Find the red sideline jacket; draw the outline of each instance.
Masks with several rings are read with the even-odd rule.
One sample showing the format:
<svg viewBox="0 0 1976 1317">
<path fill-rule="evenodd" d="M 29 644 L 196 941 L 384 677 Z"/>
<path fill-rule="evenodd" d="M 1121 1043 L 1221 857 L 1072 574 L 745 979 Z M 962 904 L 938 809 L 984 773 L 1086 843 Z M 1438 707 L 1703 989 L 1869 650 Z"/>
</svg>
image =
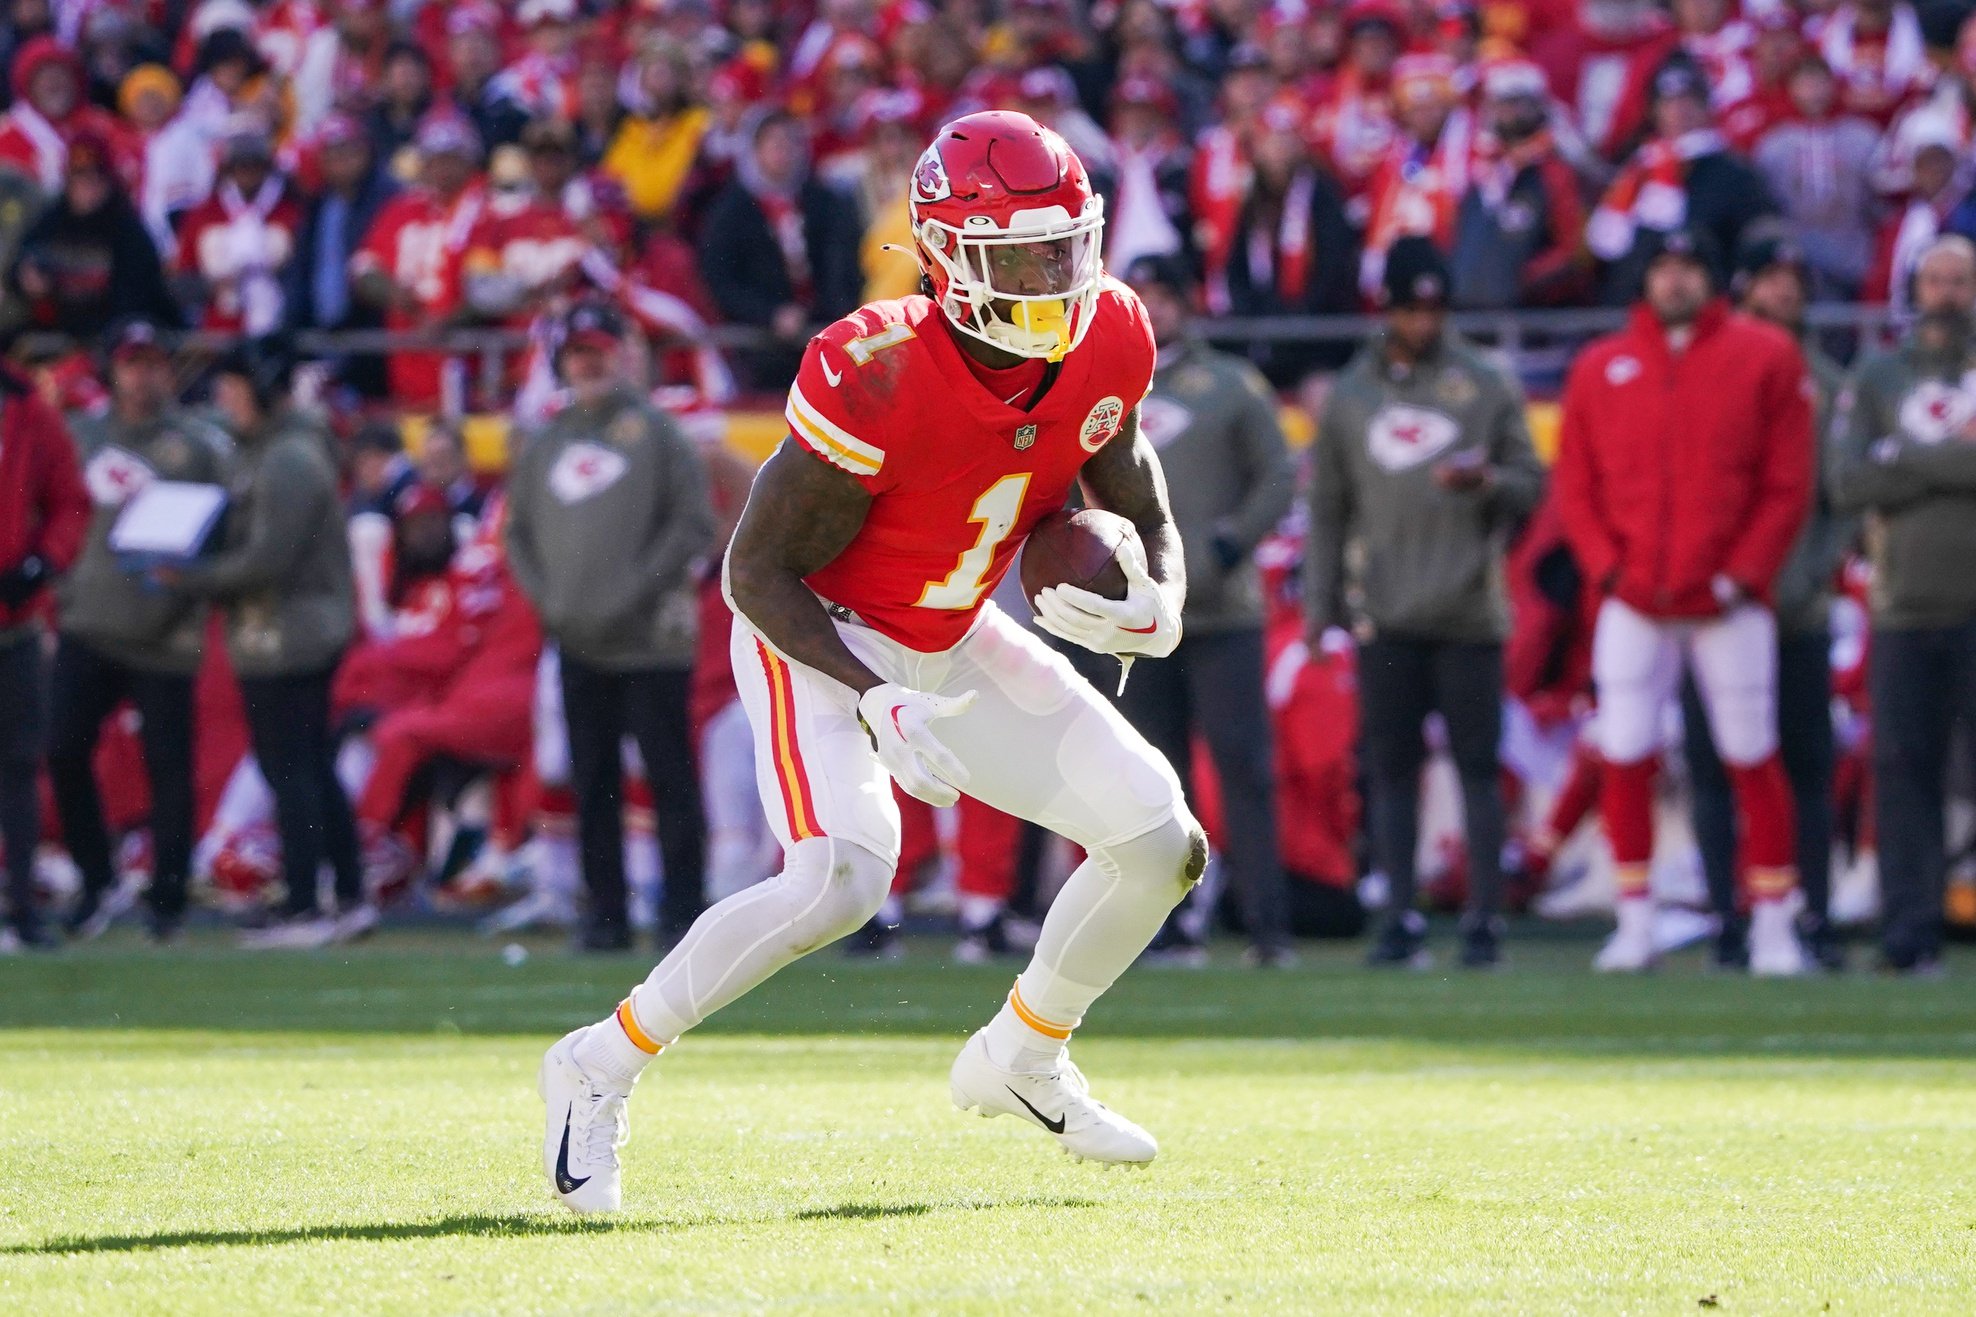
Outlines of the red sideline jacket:
<svg viewBox="0 0 1976 1317">
<path fill-rule="evenodd" d="M 1671 353 L 1662 326 L 1645 306 L 1636 307 L 1626 328 L 1591 345 L 1574 363 L 1565 391 L 1560 446 L 1553 485 L 1566 536 L 1589 588 L 1609 593 L 1651 617 L 1706 617 L 1720 612 L 1711 582 L 1725 574 L 1750 595 L 1766 601 L 1809 511 L 1815 469 L 1810 381 L 1797 345 L 1780 329 L 1732 311 L 1719 300 L 1703 310 L 1686 351 Z"/>
<path fill-rule="evenodd" d="M 16 376 L 0 371 L 0 572 L 12 571 L 26 556 L 39 554 L 55 575 L 66 569 L 80 552 L 93 510 L 80 472 L 73 442 L 61 417 Z M 30 600 L 24 608 L 12 609 L 0 604 L 0 632 L 24 623 L 38 602 Z"/>
</svg>

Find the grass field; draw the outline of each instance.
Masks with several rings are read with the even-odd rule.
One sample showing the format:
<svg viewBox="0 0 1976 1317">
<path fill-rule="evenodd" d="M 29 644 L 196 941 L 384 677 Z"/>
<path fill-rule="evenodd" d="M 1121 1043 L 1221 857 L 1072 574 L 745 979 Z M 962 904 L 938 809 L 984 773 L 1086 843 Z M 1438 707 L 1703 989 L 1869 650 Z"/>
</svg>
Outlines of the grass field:
<svg viewBox="0 0 1976 1317">
<path fill-rule="evenodd" d="M 221 1312 L 1010 1311 L 1674 1313 L 1976 1313 L 1976 997 L 1965 956 L 1947 981 L 1747 983 L 1679 965 L 1645 982 L 1593 979 L 1580 940 L 1519 944 L 1512 974 L 1371 976 L 1338 952 L 1290 973 L 1136 971 L 1108 998 L 1076 1047 L 1100 1094 L 1160 1135 L 1162 1158 L 1145 1173 L 1072 1165 L 1032 1127 L 961 1118 L 945 1099 L 948 1060 L 1005 989 L 1007 970 L 948 967 L 931 944 L 896 966 L 851 966 L 830 952 L 788 972 L 668 1055 L 636 1093 L 622 1218 L 579 1223 L 548 1201 L 539 1166 L 535 1062 L 556 1034 L 607 1009 L 644 968 L 635 958 L 575 960 L 545 947 L 519 967 L 465 937 L 399 935 L 336 955 L 248 957 L 209 943 L 159 955 L 122 940 L 56 958 L 0 960 L 0 1312 Z"/>
</svg>

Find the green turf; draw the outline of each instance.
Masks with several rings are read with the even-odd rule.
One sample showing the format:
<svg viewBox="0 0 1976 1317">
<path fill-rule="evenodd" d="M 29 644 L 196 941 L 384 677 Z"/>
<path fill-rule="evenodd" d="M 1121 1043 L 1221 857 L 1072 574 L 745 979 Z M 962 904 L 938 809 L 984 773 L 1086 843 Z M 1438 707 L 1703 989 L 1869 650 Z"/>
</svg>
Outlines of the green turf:
<svg viewBox="0 0 1976 1317">
<path fill-rule="evenodd" d="M 1866 978 L 1766 984 L 1707 976 L 1688 962 L 1648 981 L 1595 980 L 1582 941 L 1524 944 L 1509 975 L 1372 976 L 1331 955 L 1293 973 L 1135 971 L 1105 1003 L 1077 1047 L 1101 1094 L 1161 1136 L 1161 1161 L 1143 1174 L 1071 1165 L 1033 1128 L 959 1117 L 945 1100 L 947 1061 L 1006 986 L 1007 970 L 946 967 L 928 946 L 902 965 L 853 967 L 829 953 L 789 972 L 669 1055 L 635 1097 L 623 1219 L 581 1224 L 548 1203 L 537 1160 L 536 1058 L 556 1033 L 606 1010 L 643 968 L 634 958 L 576 961 L 542 946 L 520 967 L 464 936 L 393 937 L 349 954 L 248 957 L 209 943 L 159 956 L 126 941 L 53 959 L 0 961 L 0 1312 L 229 1312 L 1003 1311 L 1031 1315 L 1144 1310 L 1571 1313 L 1976 1313 L 1976 1002 L 1967 977 L 1915 984 Z"/>
</svg>

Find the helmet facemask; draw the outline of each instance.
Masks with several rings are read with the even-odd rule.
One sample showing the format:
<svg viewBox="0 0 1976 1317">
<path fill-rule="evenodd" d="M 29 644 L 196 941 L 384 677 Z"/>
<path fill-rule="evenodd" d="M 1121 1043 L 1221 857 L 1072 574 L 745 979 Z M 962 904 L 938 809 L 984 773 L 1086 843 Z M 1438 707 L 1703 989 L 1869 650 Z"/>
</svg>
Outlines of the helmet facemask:
<svg viewBox="0 0 1976 1317">
<path fill-rule="evenodd" d="M 1079 344 L 1089 328 L 1103 272 L 1099 253 L 1104 213 L 1101 199 L 1092 196 L 1078 217 L 1057 206 L 1017 213 L 1004 228 L 985 216 L 971 216 L 962 228 L 929 217 L 919 222 L 915 235 L 921 261 L 931 279 L 943 312 L 958 330 L 1013 355 L 1056 362 Z"/>
</svg>

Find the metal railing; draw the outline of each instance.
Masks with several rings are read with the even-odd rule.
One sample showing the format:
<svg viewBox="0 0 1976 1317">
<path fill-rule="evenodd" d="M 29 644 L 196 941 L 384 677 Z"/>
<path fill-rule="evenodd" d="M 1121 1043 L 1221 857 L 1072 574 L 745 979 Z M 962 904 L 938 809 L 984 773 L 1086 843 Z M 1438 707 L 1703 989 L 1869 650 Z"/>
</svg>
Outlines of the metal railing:
<svg viewBox="0 0 1976 1317">
<path fill-rule="evenodd" d="M 380 356 L 398 352 L 438 352 L 472 361 L 471 404 L 486 411 L 504 407 L 508 360 L 530 346 L 526 330 L 502 327 L 476 327 L 421 331 L 361 330 L 298 332 L 293 340 L 298 353 L 311 358 Z M 1452 322 L 1458 332 L 1491 348 L 1526 381 L 1556 379 L 1572 355 L 1589 339 L 1620 327 L 1628 314 L 1624 308 L 1557 309 L 1454 312 Z M 1383 322 L 1376 314 L 1269 317 L 1201 317 L 1192 326 L 1205 340 L 1230 349 L 1277 344 L 1356 345 L 1378 331 Z M 1845 360 L 1863 346 L 1885 341 L 1899 326 L 1891 309 L 1881 304 L 1815 304 L 1808 310 L 1808 325 L 1834 355 Z M 779 345 L 768 331 L 754 326 L 724 325 L 708 328 L 704 340 L 725 350 L 744 352 Z M 180 337 L 178 346 L 194 357 L 217 354 L 233 344 L 235 336 L 193 330 Z M 15 354 L 66 351 L 75 345 L 60 334 L 34 334 L 16 340 Z"/>
</svg>

